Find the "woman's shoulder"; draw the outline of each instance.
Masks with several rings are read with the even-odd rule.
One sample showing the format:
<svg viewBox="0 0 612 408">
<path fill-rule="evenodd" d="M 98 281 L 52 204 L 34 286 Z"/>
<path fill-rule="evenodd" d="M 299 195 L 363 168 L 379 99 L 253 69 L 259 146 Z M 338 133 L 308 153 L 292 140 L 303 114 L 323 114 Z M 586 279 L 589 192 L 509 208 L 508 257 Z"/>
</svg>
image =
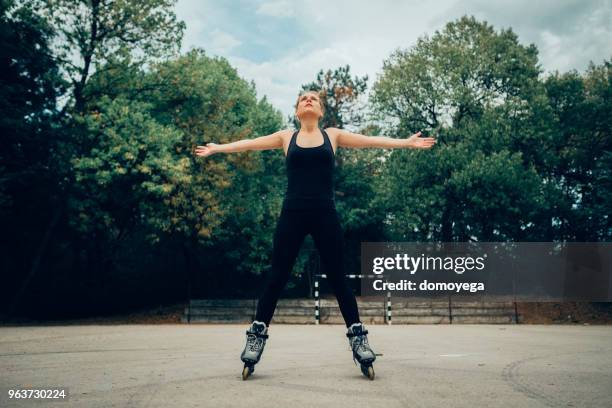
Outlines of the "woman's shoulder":
<svg viewBox="0 0 612 408">
<path fill-rule="evenodd" d="M 297 129 L 287 128 L 282 130 L 281 130 L 278 132 L 277 132 L 283 139 L 287 139 L 291 137 L 296 130 Z"/>
<path fill-rule="evenodd" d="M 341 129 L 334 127 L 329 127 L 324 129 L 327 134 L 328 134 L 329 138 L 333 140 L 334 144 L 337 139 L 338 135 L 341 130 Z"/>
<path fill-rule="evenodd" d="M 328 134 L 328 135 L 332 136 L 333 135 L 335 137 L 343 130 L 336 127 L 329 127 L 324 129 Z"/>
</svg>

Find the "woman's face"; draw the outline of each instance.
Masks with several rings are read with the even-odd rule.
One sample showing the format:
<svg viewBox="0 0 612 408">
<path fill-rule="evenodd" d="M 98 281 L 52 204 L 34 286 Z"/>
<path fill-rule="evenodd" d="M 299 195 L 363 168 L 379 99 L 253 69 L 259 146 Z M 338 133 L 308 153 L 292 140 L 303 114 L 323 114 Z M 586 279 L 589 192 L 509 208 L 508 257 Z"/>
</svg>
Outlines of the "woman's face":
<svg viewBox="0 0 612 408">
<path fill-rule="evenodd" d="M 296 115 L 301 121 L 304 115 L 313 115 L 319 120 L 323 115 L 320 102 L 320 98 L 317 92 L 309 92 L 300 96 L 298 100 L 298 105 L 296 111 Z"/>
</svg>

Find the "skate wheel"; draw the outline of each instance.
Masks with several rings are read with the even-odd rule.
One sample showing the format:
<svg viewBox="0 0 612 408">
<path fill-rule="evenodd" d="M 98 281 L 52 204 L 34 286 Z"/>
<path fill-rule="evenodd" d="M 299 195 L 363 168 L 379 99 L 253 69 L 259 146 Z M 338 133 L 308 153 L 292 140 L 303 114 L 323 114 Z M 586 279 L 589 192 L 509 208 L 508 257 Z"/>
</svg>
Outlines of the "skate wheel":
<svg viewBox="0 0 612 408">
<path fill-rule="evenodd" d="M 245 380 L 249 377 L 249 375 L 253 373 L 254 369 L 252 366 L 245 365 L 242 372 L 242 379 Z"/>
<path fill-rule="evenodd" d="M 374 371 L 373 366 L 369 365 L 368 366 L 364 365 L 362 365 L 361 368 L 363 374 L 371 380 L 374 380 L 375 376 L 375 372 Z"/>
</svg>

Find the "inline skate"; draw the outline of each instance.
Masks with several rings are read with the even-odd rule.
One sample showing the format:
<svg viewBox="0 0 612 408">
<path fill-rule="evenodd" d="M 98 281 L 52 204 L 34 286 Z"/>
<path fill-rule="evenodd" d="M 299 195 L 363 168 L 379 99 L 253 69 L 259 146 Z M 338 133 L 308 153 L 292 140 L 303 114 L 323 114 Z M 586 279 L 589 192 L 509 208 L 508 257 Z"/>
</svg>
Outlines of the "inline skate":
<svg viewBox="0 0 612 408">
<path fill-rule="evenodd" d="M 374 370 L 372 364 L 376 358 L 374 351 L 369 346 L 367 337 L 368 331 L 364 329 L 362 323 L 353 323 L 348 329 L 346 336 L 348 337 L 349 343 L 353 353 L 353 360 L 359 362 L 363 375 L 367 377 L 371 380 L 373 380 L 375 376 Z"/>
<path fill-rule="evenodd" d="M 268 329 L 265 323 L 255 320 L 250 327 L 246 330 L 247 338 L 245 347 L 241 354 L 241 359 L 244 363 L 242 374 L 242 379 L 245 380 L 254 372 L 254 367 L 259 361 L 263 352 L 268 337 L 267 333 Z"/>
</svg>

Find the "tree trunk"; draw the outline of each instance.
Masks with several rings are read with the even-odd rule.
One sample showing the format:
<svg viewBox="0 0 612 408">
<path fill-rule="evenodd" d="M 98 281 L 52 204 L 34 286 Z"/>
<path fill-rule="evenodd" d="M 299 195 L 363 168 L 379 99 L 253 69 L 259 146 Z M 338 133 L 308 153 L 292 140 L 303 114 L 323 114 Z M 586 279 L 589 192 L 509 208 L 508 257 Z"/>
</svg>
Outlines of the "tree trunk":
<svg viewBox="0 0 612 408">
<path fill-rule="evenodd" d="M 441 236 L 442 242 L 452 242 L 452 225 L 451 212 L 448 206 L 444 208 L 442 217 L 442 221 Z"/>
</svg>

